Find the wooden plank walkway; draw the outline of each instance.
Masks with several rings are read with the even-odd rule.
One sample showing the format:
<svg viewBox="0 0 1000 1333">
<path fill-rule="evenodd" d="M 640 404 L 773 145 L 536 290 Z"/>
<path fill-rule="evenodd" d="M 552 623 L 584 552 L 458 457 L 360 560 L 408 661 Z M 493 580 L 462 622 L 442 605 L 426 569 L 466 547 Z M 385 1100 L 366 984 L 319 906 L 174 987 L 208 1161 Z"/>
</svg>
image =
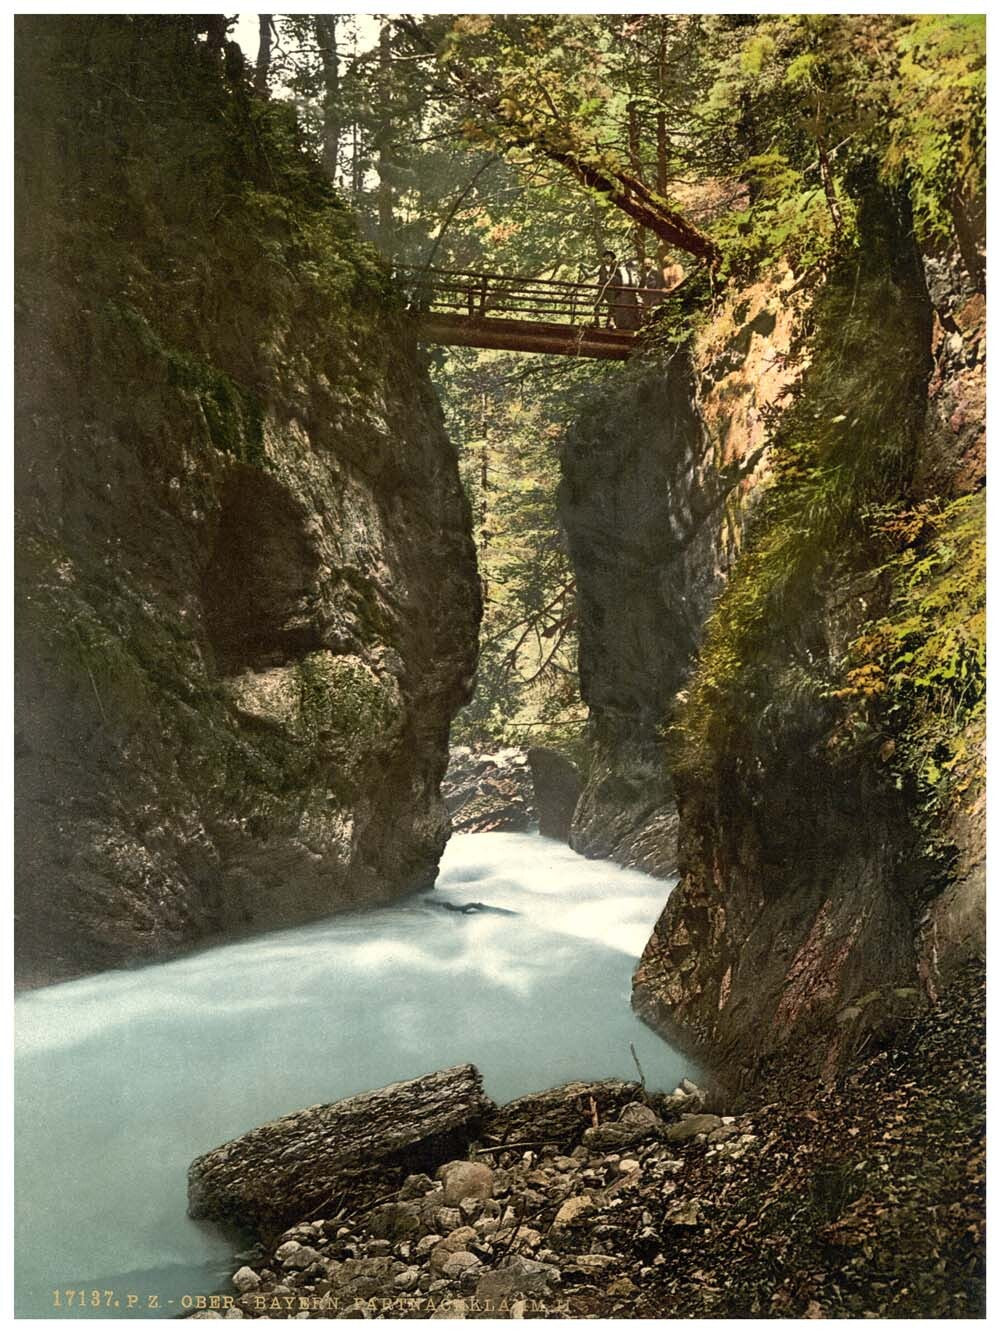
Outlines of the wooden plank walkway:
<svg viewBox="0 0 1000 1333">
<path fill-rule="evenodd" d="M 634 350 L 636 334 L 632 332 L 583 326 L 572 326 L 548 322 L 430 313 L 418 313 L 417 318 L 419 339 L 432 343 L 504 350 L 623 360 L 628 358 Z"/>
<path fill-rule="evenodd" d="M 517 351 L 623 360 L 632 354 L 643 317 L 653 313 L 667 290 L 648 292 L 641 306 L 636 289 L 485 273 L 434 269 L 396 268 L 396 280 L 409 294 L 409 309 L 418 323 L 418 337 L 427 342 Z M 618 327 L 604 327 L 612 307 Z"/>
</svg>

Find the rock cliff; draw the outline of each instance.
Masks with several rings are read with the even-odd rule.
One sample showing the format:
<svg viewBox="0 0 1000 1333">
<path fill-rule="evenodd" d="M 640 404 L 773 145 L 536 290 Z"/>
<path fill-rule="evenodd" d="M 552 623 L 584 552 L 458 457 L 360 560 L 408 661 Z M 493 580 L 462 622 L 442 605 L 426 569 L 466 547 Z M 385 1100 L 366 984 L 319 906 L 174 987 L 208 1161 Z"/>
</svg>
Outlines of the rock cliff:
<svg viewBox="0 0 1000 1333">
<path fill-rule="evenodd" d="M 714 533 L 724 489 L 717 484 L 704 428 L 695 408 L 695 387 L 691 359 L 682 351 L 665 365 L 631 367 L 616 391 L 603 397 L 569 435 L 563 454 L 560 511 L 576 576 L 581 696 L 589 708 L 594 760 L 574 818 L 570 845 L 587 856 L 604 856 L 666 876 L 676 868 L 676 815 L 671 784 L 663 763 L 662 740 L 665 706 L 684 682 L 717 579 Z"/>
<path fill-rule="evenodd" d="M 684 351 L 650 359 L 622 384 L 619 398 L 579 427 L 566 448 L 563 506 L 579 584 L 581 680 L 598 756 L 574 822 L 574 846 L 666 874 L 675 863 L 672 805 L 679 807 L 679 886 L 668 902 L 635 975 L 634 1003 L 642 1016 L 734 1082 L 754 1082 L 774 1057 L 796 1050 L 811 1069 L 829 1074 L 886 1027 L 928 998 L 983 944 L 982 799 L 982 293 L 956 257 L 918 253 L 903 201 L 862 182 L 859 252 L 825 278 L 787 273 L 729 292 Z"/>
<path fill-rule="evenodd" d="M 300 148 L 287 110 L 251 99 L 236 47 L 213 52 L 182 17 L 22 19 L 18 29 L 17 958 L 25 982 L 46 980 L 159 955 L 215 933 L 283 923 L 400 894 L 432 882 L 448 827 L 439 793 L 451 716 L 469 695 L 480 606 L 469 514 L 440 411 L 379 263 Z"/>
</svg>

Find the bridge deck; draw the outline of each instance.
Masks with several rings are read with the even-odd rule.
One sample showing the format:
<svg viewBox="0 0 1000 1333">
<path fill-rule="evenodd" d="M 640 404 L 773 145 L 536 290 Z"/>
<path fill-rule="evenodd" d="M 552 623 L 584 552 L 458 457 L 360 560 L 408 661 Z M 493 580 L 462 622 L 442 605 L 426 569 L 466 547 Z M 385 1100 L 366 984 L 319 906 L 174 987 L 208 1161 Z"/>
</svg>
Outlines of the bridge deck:
<svg viewBox="0 0 1000 1333">
<path fill-rule="evenodd" d="M 634 351 L 637 333 L 667 295 L 668 288 L 651 289 L 559 281 L 498 274 L 446 270 L 396 268 L 396 280 L 409 291 L 411 311 L 418 323 L 418 337 L 428 342 L 507 350 L 624 360 Z M 600 327 L 611 314 L 616 327 Z"/>
<path fill-rule="evenodd" d="M 636 335 L 632 332 L 557 323 L 439 313 L 422 313 L 417 316 L 418 338 L 432 343 L 493 349 L 625 360 L 633 353 Z"/>
</svg>

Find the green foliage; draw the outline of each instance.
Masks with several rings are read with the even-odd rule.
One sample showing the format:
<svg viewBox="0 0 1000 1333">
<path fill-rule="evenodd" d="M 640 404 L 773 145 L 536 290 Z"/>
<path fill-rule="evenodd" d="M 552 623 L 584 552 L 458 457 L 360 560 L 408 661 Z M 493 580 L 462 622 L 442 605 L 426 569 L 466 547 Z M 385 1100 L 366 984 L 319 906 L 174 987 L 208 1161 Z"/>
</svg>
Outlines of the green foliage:
<svg viewBox="0 0 1000 1333">
<path fill-rule="evenodd" d="M 977 225 L 985 195 L 985 20 L 979 15 L 813 15 L 762 17 L 734 34 L 721 19 L 711 33 L 716 80 L 707 106 L 718 137 L 720 163 L 747 183 L 747 206 L 721 217 L 717 233 L 730 274 L 745 279 L 782 256 L 795 268 L 836 261 L 856 240 L 848 177 L 858 164 L 874 160 L 883 180 L 908 187 L 918 232 L 924 240 L 948 241 L 958 228 Z"/>
<path fill-rule="evenodd" d="M 883 526 L 890 537 L 904 544 L 879 571 L 891 584 L 887 613 L 866 624 L 851 644 L 843 684 L 833 694 L 851 705 L 838 735 L 838 743 L 853 744 L 859 735 L 879 735 L 879 755 L 899 784 L 914 782 L 923 808 L 934 809 L 942 800 L 960 795 L 983 777 L 975 745 L 985 718 L 985 493 L 959 498 L 939 511 L 928 505 L 888 516 Z"/>
<path fill-rule="evenodd" d="M 825 265 L 848 253 L 857 241 L 856 218 L 853 200 L 843 195 L 840 199 L 841 214 L 844 219 L 840 232 L 835 229 L 823 191 L 816 186 L 809 187 L 800 174 L 789 171 L 782 157 L 762 157 L 747 159 L 743 170 L 759 195 L 748 207 L 727 213 L 717 224 L 716 235 L 724 255 L 720 277 L 744 285 L 781 261 L 797 273 Z"/>
<path fill-rule="evenodd" d="M 951 237 L 957 214 L 985 206 L 985 159 L 986 33 L 985 14 L 917 16 L 900 36 L 897 78 L 890 90 L 891 114 L 884 163 L 885 176 L 908 184 L 918 226 L 925 237 L 945 242 Z"/>
<path fill-rule="evenodd" d="M 18 198 L 23 211 L 17 222 L 18 295 L 25 310 L 38 304 L 37 284 L 55 280 L 69 299 L 86 290 L 79 321 L 104 323 L 92 336 L 132 336 L 133 351 L 165 366 L 165 389 L 188 400 L 202 417 L 215 446 L 257 463 L 262 457 L 256 385 L 268 381 L 291 386 L 315 375 L 296 348 L 295 330 L 323 318 L 329 356 L 363 386 L 370 379 L 351 354 L 356 339 L 382 318 L 376 307 L 396 304 L 385 266 L 357 234 L 355 223 L 306 149 L 290 106 L 253 98 L 234 47 L 222 57 L 196 38 L 193 20 L 179 16 L 126 16 L 36 19 L 30 42 L 22 45 L 18 84 Z M 265 314 L 275 340 L 261 346 L 257 314 Z"/>
<path fill-rule="evenodd" d="M 913 466 L 921 418 L 926 332 L 922 312 L 905 285 L 894 283 L 872 257 L 843 266 L 818 298 L 808 353 L 810 361 L 796 401 L 783 418 L 772 449 L 772 479 L 761 500 L 747 544 L 707 624 L 704 643 L 687 698 L 673 732 L 680 768 L 708 774 L 737 756 L 788 743 L 788 730 L 799 731 L 802 745 L 814 745 L 832 729 L 838 709 L 829 690 L 833 669 L 817 612 L 830 579 L 866 575 L 878 564 L 885 543 L 872 518 L 904 492 Z"/>
<path fill-rule="evenodd" d="M 167 386 L 194 404 L 213 447 L 254 466 L 269 466 L 263 446 L 263 421 L 259 401 L 208 361 L 164 344 L 145 318 L 131 306 L 107 302 L 104 312 L 111 333 L 108 354 L 112 357 L 133 358 L 147 363 L 142 368 L 148 372 L 150 364 L 162 363 Z"/>
<path fill-rule="evenodd" d="M 584 719 L 577 683 L 575 585 L 556 506 L 562 432 L 594 389 L 594 367 L 569 361 L 452 349 L 437 374 L 449 432 L 459 446 L 461 471 L 473 512 L 484 597 L 476 696 L 456 720 L 452 734 L 462 744 L 553 744 L 560 748 L 582 732 Z"/>
</svg>

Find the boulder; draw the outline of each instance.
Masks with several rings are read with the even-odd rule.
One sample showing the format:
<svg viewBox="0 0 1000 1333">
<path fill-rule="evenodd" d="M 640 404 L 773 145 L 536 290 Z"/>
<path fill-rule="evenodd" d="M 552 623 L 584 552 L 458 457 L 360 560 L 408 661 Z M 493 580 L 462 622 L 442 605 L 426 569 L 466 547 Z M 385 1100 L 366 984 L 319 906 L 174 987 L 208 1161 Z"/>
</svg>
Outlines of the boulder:
<svg viewBox="0 0 1000 1333">
<path fill-rule="evenodd" d="M 582 790 L 582 778 L 575 764 L 557 751 L 542 747 L 533 747 L 527 752 L 534 788 L 535 805 L 541 834 L 568 843 L 573 815 Z"/>
<path fill-rule="evenodd" d="M 593 1149 L 612 1150 L 632 1147 L 643 1142 L 664 1137 L 666 1133 L 666 1125 L 651 1108 L 640 1102 L 631 1102 L 623 1108 L 617 1122 L 603 1123 L 586 1131 L 583 1137 L 584 1144 Z"/>
<path fill-rule="evenodd" d="M 695 1114 L 685 1116 L 677 1123 L 669 1127 L 666 1131 L 666 1140 L 671 1141 L 683 1141 L 694 1137 L 700 1134 L 707 1134 L 723 1125 L 720 1117 L 710 1114 Z"/>
<path fill-rule="evenodd" d="M 508 1255 L 498 1266 L 481 1277 L 476 1288 L 476 1300 L 489 1300 L 497 1302 L 517 1296 L 546 1296 L 560 1281 L 559 1270 L 554 1266 L 519 1255 Z"/>
<path fill-rule="evenodd" d="M 481 1075 L 473 1065 L 463 1065 L 329 1104 L 316 1105 L 273 1121 L 194 1160 L 188 1172 L 188 1214 L 237 1225 L 261 1235 L 271 1234 L 334 1203 L 360 1210 L 400 1185 L 410 1173 L 432 1171 L 443 1161 L 455 1158 L 480 1133 L 484 1121 L 495 1108 L 482 1091 Z"/>
<path fill-rule="evenodd" d="M 451 751 L 449 766 L 440 787 L 455 832 L 516 831 L 528 828 L 533 817 L 531 777 L 524 752 L 508 748 L 489 754 L 476 753 L 464 746 Z"/>
<path fill-rule="evenodd" d="M 464 1200 L 470 1198 L 484 1200 L 492 1198 L 494 1177 L 492 1169 L 484 1163 L 462 1160 L 447 1163 L 438 1169 L 437 1176 L 443 1184 L 443 1202 L 449 1206 L 457 1206 Z"/>
<path fill-rule="evenodd" d="M 618 1115 L 623 1107 L 634 1101 L 641 1091 L 639 1083 L 610 1079 L 591 1083 L 574 1082 L 519 1098 L 501 1107 L 491 1119 L 485 1141 L 492 1143 L 531 1141 L 550 1143 L 569 1148 L 578 1145 L 585 1131 L 593 1122 L 593 1107 L 602 1122 Z"/>
</svg>

